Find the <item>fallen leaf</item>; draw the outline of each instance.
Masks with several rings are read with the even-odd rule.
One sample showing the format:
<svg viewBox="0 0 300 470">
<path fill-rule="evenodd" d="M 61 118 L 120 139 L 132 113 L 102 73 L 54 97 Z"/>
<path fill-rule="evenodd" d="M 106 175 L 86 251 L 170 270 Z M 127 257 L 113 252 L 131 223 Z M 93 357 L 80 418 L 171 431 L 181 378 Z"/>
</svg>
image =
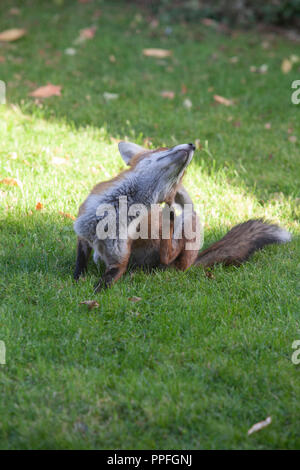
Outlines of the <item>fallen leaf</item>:
<svg viewBox="0 0 300 470">
<path fill-rule="evenodd" d="M 230 106 L 233 105 L 233 101 L 225 98 L 219 95 L 214 95 L 214 99 L 217 103 L 222 104 L 226 106 Z"/>
<path fill-rule="evenodd" d="M 118 99 L 119 95 L 115 93 L 105 92 L 103 94 L 103 98 L 107 101 L 115 100 Z"/>
<path fill-rule="evenodd" d="M 12 15 L 20 15 L 20 9 L 18 8 L 12 7 L 11 9 L 10 7 L 9 14 Z"/>
<path fill-rule="evenodd" d="M 205 272 L 205 276 L 210 279 L 215 279 L 215 277 L 213 273 L 209 270 L 206 270 Z"/>
<path fill-rule="evenodd" d="M 18 158 L 18 154 L 16 152 L 12 152 L 8 154 L 9 158 L 13 159 L 11 160 L 16 160 Z"/>
<path fill-rule="evenodd" d="M 89 310 L 91 310 L 91 309 L 99 307 L 99 305 L 97 301 L 93 300 L 88 300 L 80 302 L 80 304 L 84 304 L 87 305 Z"/>
<path fill-rule="evenodd" d="M 76 49 L 72 48 L 66 48 L 64 52 L 65 52 L 66 55 L 73 56 L 76 54 Z"/>
<path fill-rule="evenodd" d="M 182 84 L 181 87 L 181 92 L 182 94 L 186 94 L 187 92 L 187 88 L 185 84 Z"/>
<path fill-rule="evenodd" d="M 159 23 L 160 22 L 156 19 L 152 19 L 149 24 L 150 27 L 154 29 L 158 27 Z"/>
<path fill-rule="evenodd" d="M 51 163 L 55 165 L 60 165 L 67 164 L 69 163 L 67 159 L 60 157 L 52 157 Z"/>
<path fill-rule="evenodd" d="M 0 63 L 4 63 L 5 61 L 6 60 L 4 56 L 0 56 Z"/>
<path fill-rule="evenodd" d="M 210 18 L 203 18 L 200 22 L 206 26 L 213 27 L 217 27 L 218 25 L 218 23 L 214 20 Z"/>
<path fill-rule="evenodd" d="M 49 83 L 45 86 L 43 86 L 38 88 L 34 91 L 28 94 L 31 96 L 37 98 L 46 98 L 54 96 L 61 96 L 61 86 L 51 85 L 53 84 Z"/>
<path fill-rule="evenodd" d="M 240 59 L 236 56 L 234 56 L 230 58 L 229 61 L 231 63 L 237 63 L 239 60 Z"/>
<path fill-rule="evenodd" d="M 142 298 L 136 296 L 132 296 L 134 297 L 128 298 L 129 301 L 134 302 L 138 302 L 142 300 Z"/>
<path fill-rule="evenodd" d="M 80 32 L 80 36 L 86 39 L 92 39 L 94 36 L 97 28 L 94 26 L 91 27 L 82 29 Z"/>
<path fill-rule="evenodd" d="M 44 208 L 44 206 L 41 202 L 37 202 L 37 203 L 35 207 L 36 210 L 40 210 Z"/>
<path fill-rule="evenodd" d="M 69 213 L 65 213 L 61 211 L 59 211 L 59 214 L 64 217 L 67 218 L 71 219 L 72 220 L 76 220 L 76 217 L 72 215 Z"/>
<path fill-rule="evenodd" d="M 289 59 L 285 59 L 282 61 L 281 68 L 282 72 L 285 74 L 289 73 L 291 71 L 293 63 L 292 65 L 292 63 Z"/>
<path fill-rule="evenodd" d="M 296 54 L 295 56 L 294 54 L 290 56 L 290 61 L 293 63 L 291 64 L 298 63 L 300 59 Z"/>
<path fill-rule="evenodd" d="M 269 123 L 265 123 L 264 127 L 266 128 L 264 129 L 269 129 L 267 130 L 271 129 L 271 123 L 267 122 Z"/>
<path fill-rule="evenodd" d="M 289 136 L 288 139 L 290 142 L 295 143 L 297 141 L 297 137 L 293 135 L 291 136 Z"/>
<path fill-rule="evenodd" d="M 172 91 L 164 90 L 166 91 L 162 91 L 160 94 L 163 98 L 172 99 L 174 99 L 175 95 L 176 94 Z"/>
<path fill-rule="evenodd" d="M 116 61 L 116 59 L 114 55 L 111 55 L 109 56 L 109 60 L 111 63 L 115 63 Z"/>
<path fill-rule="evenodd" d="M 272 422 L 272 418 L 271 417 L 267 417 L 266 420 L 259 422 L 253 425 L 248 431 L 248 435 L 250 435 L 255 432 L 259 431 L 264 428 L 268 426 Z"/>
<path fill-rule="evenodd" d="M 260 66 L 258 70 L 259 72 L 259 73 L 263 74 L 267 73 L 268 69 L 268 65 L 266 64 L 264 64 Z"/>
<path fill-rule="evenodd" d="M 188 109 L 191 109 L 192 107 L 192 101 L 188 98 L 186 98 L 183 103 L 183 106 Z"/>
<path fill-rule="evenodd" d="M 151 48 L 147 49 L 143 49 L 143 54 L 148 57 L 164 58 L 168 57 L 172 55 L 172 51 L 170 50 L 154 48 Z"/>
<path fill-rule="evenodd" d="M 92 27 L 85 28 L 81 30 L 79 36 L 74 42 L 75 45 L 81 44 L 88 40 L 92 39 L 95 35 L 96 30 L 97 30 L 96 26 L 92 26 Z"/>
<path fill-rule="evenodd" d="M 1 180 L 0 179 L 0 184 L 4 184 L 8 186 L 17 186 L 21 188 L 22 188 L 22 184 L 20 180 L 13 178 L 5 178 Z"/>
<path fill-rule="evenodd" d="M 17 40 L 22 37 L 26 34 L 26 30 L 25 29 L 21 29 L 13 28 L 15 29 L 10 29 L 6 30 L 1 33 L 0 34 L 0 41 L 9 42 L 11 42 Z"/>
</svg>

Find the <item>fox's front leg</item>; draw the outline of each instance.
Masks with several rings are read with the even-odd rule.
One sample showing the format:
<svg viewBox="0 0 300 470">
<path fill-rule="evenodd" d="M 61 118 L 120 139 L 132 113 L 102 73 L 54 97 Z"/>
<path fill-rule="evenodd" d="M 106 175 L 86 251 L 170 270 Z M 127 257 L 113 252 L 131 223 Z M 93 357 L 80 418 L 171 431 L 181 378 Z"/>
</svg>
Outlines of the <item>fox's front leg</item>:
<svg viewBox="0 0 300 470">
<path fill-rule="evenodd" d="M 78 280 L 81 275 L 82 274 L 86 271 L 87 267 L 88 260 L 91 252 L 91 248 L 87 241 L 79 237 L 78 236 L 77 247 L 77 254 L 76 265 L 74 273 L 74 280 Z"/>
<path fill-rule="evenodd" d="M 119 279 L 126 271 L 128 264 L 129 259 L 131 252 L 131 241 L 130 243 L 126 240 L 122 241 L 118 240 L 114 240 L 104 247 L 106 248 L 101 252 L 105 251 L 104 257 L 106 264 L 106 269 L 104 274 L 96 284 L 94 291 L 95 293 L 109 287 Z"/>
</svg>

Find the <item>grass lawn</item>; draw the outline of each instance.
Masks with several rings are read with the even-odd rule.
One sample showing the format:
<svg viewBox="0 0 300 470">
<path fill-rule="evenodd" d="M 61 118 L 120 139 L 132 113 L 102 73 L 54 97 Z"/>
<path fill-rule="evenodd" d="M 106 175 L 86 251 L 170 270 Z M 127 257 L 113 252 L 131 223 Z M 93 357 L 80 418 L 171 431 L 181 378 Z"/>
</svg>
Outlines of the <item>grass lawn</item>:
<svg viewBox="0 0 300 470">
<path fill-rule="evenodd" d="M 166 24 L 151 26 L 147 16 L 117 2 L 37 1 L 0 1 L 0 31 L 15 27 L 27 28 L 27 35 L 13 43 L 0 43 L 0 79 L 7 83 L 7 105 L 0 105 L 0 179 L 16 178 L 20 186 L 0 185 L 0 339 L 6 343 L 6 365 L 0 366 L 0 449 L 54 448 L 269 449 L 300 448 L 300 390 L 299 367 L 291 362 L 293 341 L 300 339 L 299 306 L 300 245 L 299 240 L 299 177 L 300 107 L 291 103 L 291 82 L 299 78 L 299 63 L 286 75 L 281 70 L 282 60 L 299 51 L 299 45 L 279 37 L 239 32 L 227 35 L 204 25 L 173 25 L 171 33 Z M 124 137 L 141 144 L 149 139 L 152 147 L 198 141 L 198 148 L 184 181 L 205 224 L 205 246 L 219 238 L 233 225 L 253 217 L 265 217 L 289 229 L 296 236 L 289 245 L 268 247 L 239 268 L 216 267 L 212 278 L 206 277 L 201 268 L 192 268 L 187 272 L 128 273 L 108 291 L 93 296 L 93 286 L 100 273 L 91 261 L 88 274 L 77 285 L 72 278 L 77 244 L 71 218 L 94 184 L 117 174 L 124 166 L 115 140 Z M 49 82 L 62 87 L 62 94 L 38 102 L 27 94 Z M 174 55 L 163 60 L 143 56 L 142 49 L 153 47 L 171 49 Z M 94 38 L 74 46 L 81 29 L 97 25 Z M 248 437 L 248 428 L 271 415 L 272 425 Z M 235 101 L 231 107 L 214 102 L 214 93 Z M 89 311 L 80 301 L 96 299 L 100 307 Z M 250 72 L 250 66 L 268 65 L 266 73 Z M 159 94 L 165 90 L 176 92 L 174 99 L 165 99 Z M 118 99 L 105 101 L 104 92 L 117 93 Z M 190 110 L 182 104 L 187 97 L 193 102 Z M 75 48 L 76 55 L 66 55 L 66 48 Z M 127 299 L 138 295 L 143 300 L 134 303 Z M 11 7 L 21 9 L 18 16 L 9 11 Z M 36 211 L 38 201 L 44 208 Z"/>
</svg>

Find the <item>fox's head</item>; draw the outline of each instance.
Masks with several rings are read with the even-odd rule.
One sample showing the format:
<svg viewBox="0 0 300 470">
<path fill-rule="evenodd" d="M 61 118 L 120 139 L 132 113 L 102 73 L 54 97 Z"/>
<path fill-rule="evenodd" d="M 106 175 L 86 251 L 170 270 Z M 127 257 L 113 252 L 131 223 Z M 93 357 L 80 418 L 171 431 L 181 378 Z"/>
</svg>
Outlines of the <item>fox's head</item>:
<svg viewBox="0 0 300 470">
<path fill-rule="evenodd" d="M 139 185 L 144 191 L 151 192 L 156 195 L 155 199 L 159 202 L 172 202 L 176 189 L 180 183 L 186 168 L 191 161 L 194 153 L 195 147 L 193 143 L 179 145 L 169 148 L 159 148 L 155 150 L 149 150 L 130 142 L 119 142 L 119 151 L 124 161 L 131 166 Z"/>
</svg>

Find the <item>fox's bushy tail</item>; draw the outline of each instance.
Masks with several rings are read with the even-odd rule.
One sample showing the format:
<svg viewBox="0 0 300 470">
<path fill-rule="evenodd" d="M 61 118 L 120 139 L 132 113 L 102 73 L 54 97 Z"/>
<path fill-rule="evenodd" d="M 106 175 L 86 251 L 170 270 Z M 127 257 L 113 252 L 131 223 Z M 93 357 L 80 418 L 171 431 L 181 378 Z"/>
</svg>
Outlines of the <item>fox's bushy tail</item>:
<svg viewBox="0 0 300 470">
<path fill-rule="evenodd" d="M 248 259 L 251 254 L 269 244 L 278 243 L 285 243 L 293 239 L 290 233 L 276 225 L 270 224 L 261 219 L 249 220 L 234 227 L 220 240 L 201 252 L 199 254 L 194 264 L 206 267 L 212 266 L 217 263 L 221 263 L 225 265 L 239 265 Z"/>
</svg>

